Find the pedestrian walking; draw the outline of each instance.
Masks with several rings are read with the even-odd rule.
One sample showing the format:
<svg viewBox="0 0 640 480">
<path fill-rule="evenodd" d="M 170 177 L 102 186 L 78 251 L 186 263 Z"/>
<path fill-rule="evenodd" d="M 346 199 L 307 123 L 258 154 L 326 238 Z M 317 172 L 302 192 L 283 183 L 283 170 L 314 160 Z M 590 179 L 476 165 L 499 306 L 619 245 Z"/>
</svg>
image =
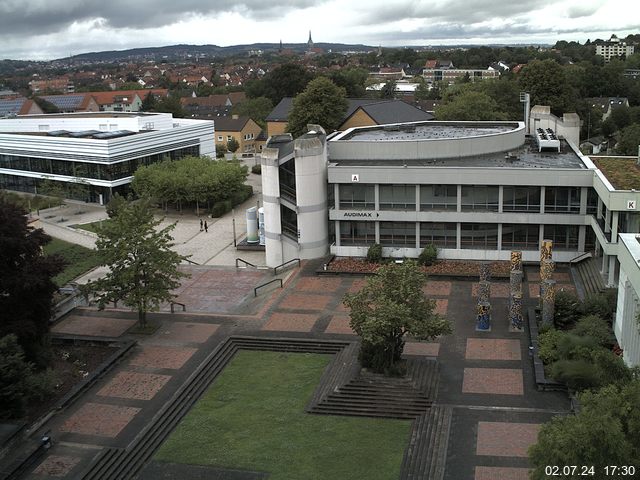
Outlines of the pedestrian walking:
<svg viewBox="0 0 640 480">
<path fill-rule="evenodd" d="M 206 219 L 204 222 L 204 228 L 206 234 L 208 231 L 208 225 Z"/>
<path fill-rule="evenodd" d="M 200 230 L 202 233 L 203 229 L 203 221 L 204 220 L 200 219 Z"/>
</svg>

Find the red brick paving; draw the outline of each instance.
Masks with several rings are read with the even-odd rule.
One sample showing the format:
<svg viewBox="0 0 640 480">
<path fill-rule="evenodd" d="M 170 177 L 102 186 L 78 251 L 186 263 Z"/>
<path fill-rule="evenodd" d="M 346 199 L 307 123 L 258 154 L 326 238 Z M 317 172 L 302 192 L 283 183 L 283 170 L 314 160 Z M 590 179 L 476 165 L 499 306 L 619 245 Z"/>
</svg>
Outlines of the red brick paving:
<svg viewBox="0 0 640 480">
<path fill-rule="evenodd" d="M 312 277 L 301 277 L 293 288 L 300 291 L 321 293 L 330 292 L 335 292 L 341 285 L 341 278 Z"/>
<path fill-rule="evenodd" d="M 501 467 L 495 467 L 475 466 L 475 475 L 474 480 L 529 480 L 529 469 L 525 468 Z"/>
<path fill-rule="evenodd" d="M 115 337 L 119 337 L 135 324 L 137 320 L 131 319 L 127 319 L 103 317 L 84 316 L 78 315 L 71 315 L 53 327 L 51 332 L 76 335 Z"/>
<path fill-rule="evenodd" d="M 508 298 L 510 294 L 510 285 L 507 283 L 496 283 L 492 282 L 490 289 L 490 296 L 493 298 Z M 475 282 L 472 286 L 472 296 L 477 298 L 478 294 L 479 283 Z"/>
<path fill-rule="evenodd" d="M 216 324 L 209 324 L 185 322 L 168 322 L 163 324 L 153 337 L 149 339 L 149 343 L 153 343 L 157 341 L 165 341 L 177 343 L 203 343 L 207 341 L 211 335 L 213 335 L 220 326 Z"/>
<path fill-rule="evenodd" d="M 171 347 L 165 346 L 161 347 L 157 346 L 145 345 L 140 352 L 139 352 L 130 360 L 129 364 L 133 366 L 145 367 L 159 369 L 180 369 L 191 357 L 197 350 L 196 348 L 180 347 Z"/>
<path fill-rule="evenodd" d="M 529 295 L 530 298 L 539 298 L 540 294 L 540 283 L 528 283 Z M 574 285 L 570 284 L 556 284 L 556 292 L 563 291 L 576 295 L 576 289 Z"/>
<path fill-rule="evenodd" d="M 403 354 L 406 355 L 426 356 L 433 357 L 437 357 L 439 353 L 440 345 L 439 343 L 410 342 L 406 342 L 404 347 Z"/>
<path fill-rule="evenodd" d="M 308 332 L 310 331 L 318 319 L 318 315 L 312 314 L 285 313 L 275 312 L 262 329 L 272 331 L 285 331 Z"/>
<path fill-rule="evenodd" d="M 56 455 L 49 455 L 43 462 L 39 464 L 37 468 L 33 472 L 34 474 L 51 476 L 56 477 L 66 477 L 74 467 L 80 462 L 81 458 L 75 457 Z"/>
<path fill-rule="evenodd" d="M 365 285 L 366 285 L 367 281 L 366 279 L 355 279 L 349 289 L 347 290 L 351 293 L 355 293 L 362 289 Z"/>
<path fill-rule="evenodd" d="M 116 397 L 121 398 L 143 400 L 151 400 L 156 394 L 171 378 L 171 376 L 146 373 L 141 373 L 124 371 L 118 373 L 112 380 L 96 394 L 100 396 Z"/>
<path fill-rule="evenodd" d="M 140 410 L 140 408 L 101 404 L 88 402 L 66 420 L 60 428 L 63 431 L 79 434 L 100 436 L 101 437 L 116 437 L 120 432 L 133 418 Z"/>
<path fill-rule="evenodd" d="M 478 422 L 478 429 L 476 455 L 516 457 L 527 457 L 527 451 L 530 445 L 536 443 L 541 424 L 527 423 L 487 422 Z"/>
<path fill-rule="evenodd" d="M 468 338 L 467 342 L 465 358 L 469 360 L 521 360 L 521 347 L 520 340 L 510 339 L 490 339 Z"/>
<path fill-rule="evenodd" d="M 429 281 L 423 289 L 423 292 L 428 296 L 436 295 L 437 296 L 449 296 L 451 292 L 452 284 L 450 281 Z"/>
<path fill-rule="evenodd" d="M 483 368 L 465 368 L 464 373 L 462 391 L 464 393 L 491 394 L 514 395 L 523 395 L 523 373 L 521 369 L 505 369 Z"/>
<path fill-rule="evenodd" d="M 447 299 L 435 299 L 436 304 L 435 308 L 435 312 L 446 317 L 448 309 L 448 304 L 449 300 Z"/>
<path fill-rule="evenodd" d="M 344 312 L 348 313 L 350 312 L 350 308 L 346 307 L 342 301 L 340 301 L 336 307 L 335 310 L 339 312 Z"/>
<path fill-rule="evenodd" d="M 334 315 L 331 320 L 324 333 L 344 334 L 355 335 L 353 331 L 350 326 L 350 317 L 347 315 Z"/>
<path fill-rule="evenodd" d="M 552 276 L 553 279 L 560 283 L 560 282 L 567 283 L 571 282 L 571 278 L 569 273 L 565 272 L 554 272 Z M 539 271 L 533 272 L 527 272 L 526 276 L 526 280 L 532 282 L 539 282 L 541 277 Z"/>
<path fill-rule="evenodd" d="M 300 294 L 288 294 L 279 305 L 280 308 L 293 309 L 320 310 L 324 310 L 327 308 L 327 304 L 332 300 L 332 296 L 326 295 Z"/>
</svg>

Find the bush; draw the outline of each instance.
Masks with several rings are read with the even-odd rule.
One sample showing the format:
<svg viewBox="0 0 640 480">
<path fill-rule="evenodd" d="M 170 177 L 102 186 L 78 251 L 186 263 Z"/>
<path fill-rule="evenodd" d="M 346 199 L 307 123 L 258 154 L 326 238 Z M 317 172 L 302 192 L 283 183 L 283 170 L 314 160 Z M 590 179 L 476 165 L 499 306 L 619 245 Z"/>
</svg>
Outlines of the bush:
<svg viewBox="0 0 640 480">
<path fill-rule="evenodd" d="M 224 157 L 227 152 L 227 146 L 224 144 L 216 144 L 216 158 L 220 159 Z"/>
<path fill-rule="evenodd" d="M 558 349 L 558 346 L 567 333 L 562 331 L 551 328 L 547 331 L 539 334 L 538 341 L 538 353 L 539 357 L 545 365 L 550 365 L 554 362 L 560 360 Z"/>
<path fill-rule="evenodd" d="M 434 244 L 429 244 L 423 249 L 418 258 L 418 264 L 426 266 L 432 265 L 436 261 L 437 257 L 438 249 Z"/>
<path fill-rule="evenodd" d="M 609 289 L 604 292 L 587 297 L 583 303 L 581 311 L 583 315 L 595 315 L 611 323 L 613 319 L 616 308 L 617 298 L 617 289 Z"/>
<path fill-rule="evenodd" d="M 586 360 L 579 359 L 577 360 L 562 360 L 554 363 L 551 368 L 551 375 L 554 380 L 561 382 L 566 383 L 568 387 L 574 390 L 582 390 L 594 387 L 599 386 L 600 382 L 599 376 L 592 363 Z"/>
<path fill-rule="evenodd" d="M 236 191 L 231 195 L 229 200 L 231 201 L 232 206 L 238 205 L 244 202 L 248 199 L 253 195 L 253 187 L 250 185 L 242 185 L 240 189 Z"/>
<path fill-rule="evenodd" d="M 380 263 L 382 260 L 382 246 L 379 244 L 373 244 L 368 249 L 366 258 L 368 262 L 373 263 Z"/>
<path fill-rule="evenodd" d="M 251 172 L 258 175 L 261 175 L 261 165 L 259 164 L 255 164 L 257 165 L 253 165 L 251 169 Z"/>
<path fill-rule="evenodd" d="M 569 328 L 573 326 L 582 313 L 582 306 L 580 300 L 574 295 L 563 291 L 561 291 L 556 293 L 555 304 L 554 323 L 557 328 L 564 329 Z"/>
<path fill-rule="evenodd" d="M 232 209 L 232 205 L 230 200 L 225 200 L 218 202 L 214 203 L 211 209 L 211 216 L 214 218 L 219 218 Z"/>
<path fill-rule="evenodd" d="M 614 340 L 613 333 L 607 321 L 595 315 L 589 315 L 579 319 L 575 326 L 571 331 L 573 334 L 584 337 L 591 337 L 601 346 L 609 348 L 614 344 Z"/>
</svg>

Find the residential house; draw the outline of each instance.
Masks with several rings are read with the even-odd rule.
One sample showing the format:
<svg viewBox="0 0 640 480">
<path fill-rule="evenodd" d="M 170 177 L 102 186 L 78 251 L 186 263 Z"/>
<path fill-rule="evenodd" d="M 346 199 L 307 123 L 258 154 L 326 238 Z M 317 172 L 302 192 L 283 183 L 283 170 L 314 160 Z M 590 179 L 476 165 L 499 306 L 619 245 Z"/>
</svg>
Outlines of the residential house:
<svg viewBox="0 0 640 480">
<path fill-rule="evenodd" d="M 72 81 L 66 76 L 49 79 L 34 79 L 29 82 L 29 87 L 34 94 L 42 93 L 59 92 L 63 94 L 68 93 L 75 93 L 75 87 Z"/>
<path fill-rule="evenodd" d="M 220 117 L 215 119 L 215 144 L 225 144 L 233 138 L 238 142 L 239 147 L 236 153 L 239 155 L 251 155 L 259 152 L 258 139 L 262 131 L 261 127 L 253 120 L 248 117 L 243 116 L 233 115 L 234 116 Z"/>
<path fill-rule="evenodd" d="M 76 93 L 78 94 L 56 95 L 48 95 L 40 96 L 42 99 L 54 105 L 58 109 L 60 113 L 89 112 L 98 112 L 100 109 L 98 104 L 91 93 Z"/>
<path fill-rule="evenodd" d="M 448 84 L 453 84 L 458 80 L 467 76 L 472 81 L 481 80 L 489 78 L 497 78 L 500 74 L 500 69 L 490 67 L 486 69 L 456 69 L 450 60 L 442 60 L 436 61 L 436 67 L 432 66 L 434 61 L 430 60 L 426 62 L 425 67 L 422 72 L 423 77 L 428 83 L 440 82 L 444 82 Z"/>
<path fill-rule="evenodd" d="M 147 95 L 151 94 L 157 97 L 165 97 L 169 94 L 167 89 L 144 89 L 142 90 L 128 90 L 97 92 L 89 92 L 95 99 L 99 106 L 100 111 L 131 112 L 135 112 L 140 111 L 143 102 Z"/>
<path fill-rule="evenodd" d="M 0 98 L 0 118 L 5 117 L 20 115 L 39 114 L 43 113 L 42 109 L 32 100 L 22 97 L 7 97 L 3 98 Z"/>
<path fill-rule="evenodd" d="M 586 99 L 588 103 L 593 109 L 597 109 L 602 115 L 602 119 L 603 121 L 610 117 L 613 110 L 617 108 L 629 108 L 629 100 L 625 97 L 593 97 Z"/>
<path fill-rule="evenodd" d="M 605 41 L 601 43 L 596 44 L 596 55 L 604 57 L 605 62 L 609 62 L 614 57 L 628 57 L 634 54 L 634 45 L 629 45 L 625 42 L 620 40 L 616 35 L 612 35 L 609 41 Z"/>
<path fill-rule="evenodd" d="M 240 103 L 246 99 L 245 92 L 233 92 L 228 94 L 211 95 L 207 97 L 187 97 L 181 99 L 181 104 L 185 112 L 188 117 L 205 119 L 214 117 L 227 116 L 229 115 L 234 105 Z"/>
</svg>

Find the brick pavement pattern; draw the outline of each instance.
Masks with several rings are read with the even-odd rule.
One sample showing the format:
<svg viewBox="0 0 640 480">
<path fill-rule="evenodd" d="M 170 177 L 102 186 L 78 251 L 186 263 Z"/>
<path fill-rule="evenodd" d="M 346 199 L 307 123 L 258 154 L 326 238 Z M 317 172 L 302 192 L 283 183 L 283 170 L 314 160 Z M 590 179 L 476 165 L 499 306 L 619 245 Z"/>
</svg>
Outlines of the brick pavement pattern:
<svg viewBox="0 0 640 480">
<path fill-rule="evenodd" d="M 405 342 L 403 353 L 405 355 L 426 356 L 433 357 L 437 357 L 439 353 L 440 347 L 439 343 L 410 342 Z"/>
<path fill-rule="evenodd" d="M 355 279 L 357 280 L 353 280 L 353 284 L 349 287 L 348 292 L 353 293 L 355 293 L 359 291 L 366 285 L 367 281 L 366 279 Z"/>
<path fill-rule="evenodd" d="M 447 299 L 435 299 L 435 303 L 436 303 L 434 311 L 439 314 L 445 316 L 447 315 L 448 308 L 448 304 L 449 300 Z"/>
<path fill-rule="evenodd" d="M 329 292 L 335 292 L 341 285 L 341 278 L 314 277 L 301 277 L 293 288 L 299 291 L 320 293 Z"/>
<path fill-rule="evenodd" d="M 60 430 L 72 433 L 114 438 L 121 432 L 140 410 L 140 408 L 110 405 L 87 402 L 64 422 Z"/>
<path fill-rule="evenodd" d="M 491 282 L 491 287 L 490 296 L 493 298 L 508 298 L 510 294 L 510 285 L 507 283 L 499 283 Z M 479 283 L 475 282 L 472 286 L 472 296 L 477 298 L 478 294 Z"/>
<path fill-rule="evenodd" d="M 423 292 L 428 296 L 449 296 L 451 292 L 452 284 L 450 281 L 429 281 L 424 288 L 423 286 Z"/>
<path fill-rule="evenodd" d="M 468 338 L 467 341 L 465 357 L 468 360 L 521 360 L 521 347 L 520 340 L 510 339 L 497 339 L 475 338 Z"/>
<path fill-rule="evenodd" d="M 529 469 L 525 468 L 503 467 L 496 467 L 476 466 L 474 480 L 529 480 Z"/>
<path fill-rule="evenodd" d="M 462 392 L 469 393 L 503 395 L 523 395 L 523 373 L 521 369 L 505 369 L 483 368 L 464 368 Z"/>
<path fill-rule="evenodd" d="M 52 332 L 56 333 L 76 335 L 93 336 L 118 337 L 123 334 L 136 323 L 136 319 L 129 319 L 102 317 L 75 315 L 70 315 L 51 329 Z"/>
<path fill-rule="evenodd" d="M 529 283 L 528 289 L 530 298 L 539 298 L 540 290 L 540 283 Z M 576 290 L 574 285 L 568 284 L 556 284 L 556 292 L 563 291 L 576 295 Z"/>
<path fill-rule="evenodd" d="M 34 474 L 51 476 L 56 477 L 66 477 L 76 465 L 80 462 L 81 458 L 61 455 L 50 455 L 33 470 Z"/>
<path fill-rule="evenodd" d="M 336 334 L 340 334 L 355 335 L 355 332 L 351 329 L 350 324 L 350 317 L 347 315 L 333 315 L 330 322 L 325 330 L 325 333 Z"/>
<path fill-rule="evenodd" d="M 478 422 L 478 431 L 476 449 L 476 455 L 481 455 L 507 457 L 527 457 L 527 451 L 530 445 L 535 444 L 542 424 L 528 423 L 486 422 Z"/>
<path fill-rule="evenodd" d="M 294 294 L 296 293 L 287 295 L 279 305 L 279 308 L 292 309 L 319 310 L 325 310 L 328 304 L 332 299 L 332 297 L 328 295 L 300 294 Z"/>
<path fill-rule="evenodd" d="M 203 343 L 207 341 L 211 335 L 215 333 L 220 326 L 216 324 L 209 324 L 185 322 L 168 322 L 163 324 L 155 335 L 150 339 L 148 343 L 154 343 L 158 341 L 162 342 L 167 341 L 173 343 Z"/>
<path fill-rule="evenodd" d="M 191 357 L 197 350 L 196 348 L 180 347 L 158 346 L 144 345 L 140 351 L 130 360 L 129 364 L 134 366 L 158 369 L 172 369 L 176 370 L 181 368 Z"/>
<path fill-rule="evenodd" d="M 551 278 L 555 280 L 559 283 L 566 283 L 571 282 L 571 278 L 569 272 L 554 272 Z M 538 270 L 533 272 L 527 272 L 526 276 L 526 280 L 532 282 L 540 282 L 540 274 Z"/>
<path fill-rule="evenodd" d="M 315 323 L 318 319 L 318 315 L 313 314 L 287 313 L 275 312 L 262 329 L 269 331 L 283 331 L 306 332 L 310 332 Z"/>
<path fill-rule="evenodd" d="M 125 371 L 119 373 L 96 394 L 100 396 L 113 397 L 141 400 L 151 400 L 157 393 L 171 378 L 171 376 L 146 373 L 129 372 Z"/>
</svg>

